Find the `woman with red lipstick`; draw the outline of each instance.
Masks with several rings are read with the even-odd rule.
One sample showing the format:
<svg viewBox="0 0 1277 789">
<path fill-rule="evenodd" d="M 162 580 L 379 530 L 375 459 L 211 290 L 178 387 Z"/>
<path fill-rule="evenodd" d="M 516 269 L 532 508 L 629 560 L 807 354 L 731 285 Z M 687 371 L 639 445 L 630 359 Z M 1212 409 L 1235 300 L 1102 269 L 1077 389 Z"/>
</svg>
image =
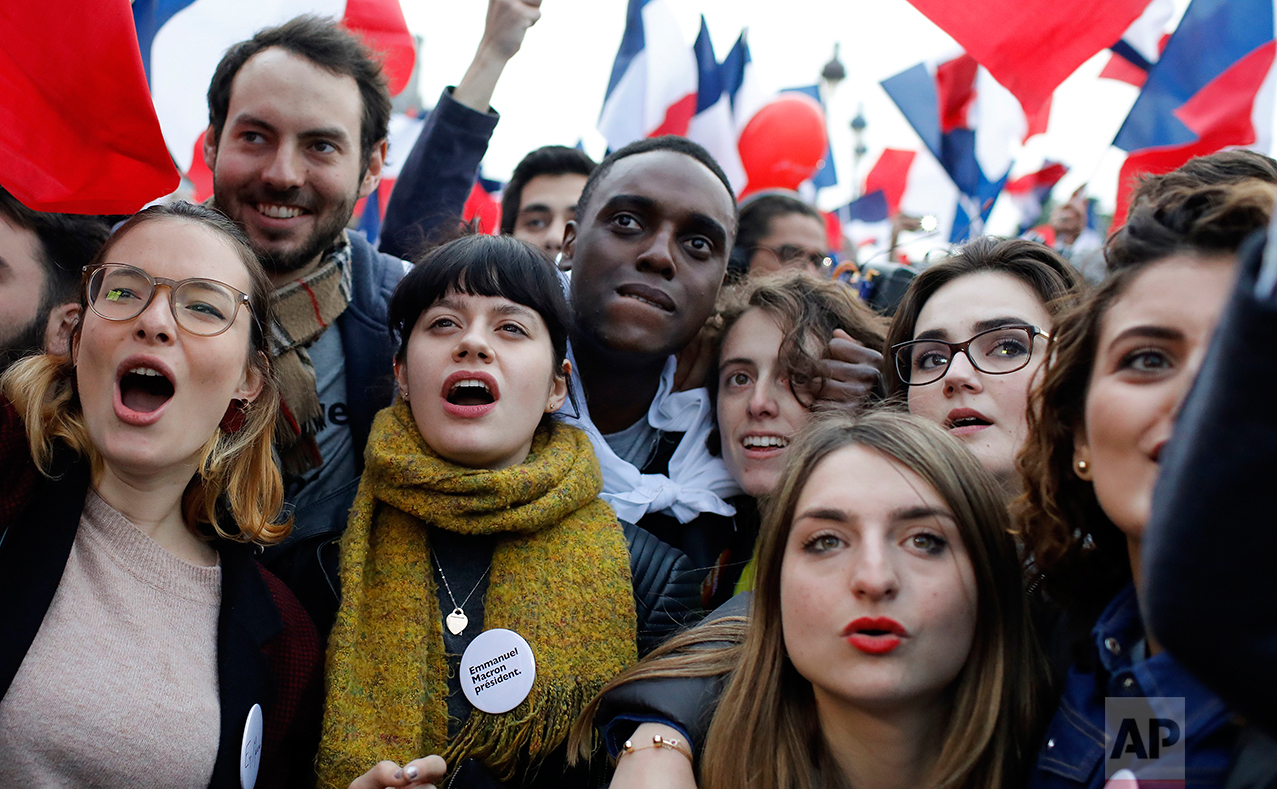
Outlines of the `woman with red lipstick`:
<svg viewBox="0 0 1277 789">
<path fill-rule="evenodd" d="M 1055 251 L 1034 241 L 980 237 L 963 246 L 950 258 L 923 271 L 910 285 L 889 327 L 884 365 L 887 394 L 906 403 L 910 412 L 939 424 L 968 445 L 985 466 L 1002 481 L 1010 499 L 1021 490 L 1014 462 L 1026 436 L 1026 404 L 1031 383 L 1046 357 L 1045 351 L 1057 312 L 1075 299 L 1082 284 L 1081 276 Z"/>
<path fill-rule="evenodd" d="M 759 546 L 758 579 L 748 617 L 711 622 L 675 639 L 612 683 L 613 688 L 638 679 L 729 675 L 697 764 L 701 789 L 808 787 L 997 787 L 1017 785 L 1031 755 L 1043 672 L 1029 620 L 1008 514 L 995 481 L 965 449 L 935 425 L 907 415 L 880 412 L 853 419 L 841 415 L 816 419 L 791 447 L 780 486 L 766 513 Z M 644 759 L 653 739 L 635 734 L 622 750 L 621 761 Z M 668 785 L 691 785 L 691 760 L 677 760 L 686 772 Z M 575 736 L 586 742 L 588 720 L 582 719 Z"/>
<path fill-rule="evenodd" d="M 1139 204 L 1105 250 L 1111 276 L 1090 298 L 1060 319 L 1053 344 L 1053 360 L 1035 397 L 1028 441 L 1019 461 L 1028 486 L 1019 508 L 1025 544 L 1043 573 L 1044 589 L 1055 605 L 1089 629 L 1077 642 L 1078 659 L 1069 670 L 1059 710 L 1045 735 L 1031 787 L 1101 787 L 1107 777 L 1105 744 L 1093 732 L 1105 730 L 1105 708 L 1114 698 L 1149 699 L 1150 712 L 1175 719 L 1183 737 L 1179 774 L 1159 775 L 1156 760 L 1135 763 L 1136 778 L 1187 780 L 1189 786 L 1223 786 L 1237 731 L 1228 708 L 1146 634 L 1139 609 L 1140 543 L 1148 519 L 1162 450 L 1172 433 L 1178 409 L 1199 368 L 1233 279 L 1236 252 L 1245 238 L 1268 223 L 1274 201 L 1272 185 L 1251 181 L 1229 186 L 1166 190 Z M 1159 706 L 1168 697 L 1183 701 L 1176 714 Z"/>
<path fill-rule="evenodd" d="M 341 551 L 342 600 L 329 644 L 328 689 L 318 764 L 321 787 L 409 785 L 430 768 L 412 760 L 431 754 L 444 756 L 453 786 L 596 786 L 603 780 L 603 759 L 584 769 L 566 770 L 564 740 L 579 711 L 601 686 L 678 627 L 700 602 L 697 583 L 682 581 L 690 567 L 683 555 L 629 524 L 622 524 L 601 498 L 602 478 L 588 435 L 553 418 L 568 395 L 567 333 L 570 319 L 556 268 L 538 249 L 509 237 L 475 236 L 455 240 L 433 251 L 402 281 L 390 304 L 390 324 L 401 340 L 394 367 L 400 400 L 377 416 L 366 454 L 366 466 Z M 482 711 L 463 692 L 463 657 L 479 635 L 512 630 L 525 640 L 535 659 L 534 683 L 506 712 Z"/>
<path fill-rule="evenodd" d="M 316 743 L 322 658 L 315 629 L 295 598 L 253 559 L 253 547 L 279 542 L 290 527 L 277 519 L 283 488 L 270 448 L 278 403 L 262 326 L 271 323 L 271 285 L 243 234 L 217 212 L 180 203 L 145 210 L 119 228 L 87 268 L 70 356 L 35 356 L 13 365 L 2 378 L 0 513 L 0 786 L 253 786 L 305 785 Z"/>
</svg>

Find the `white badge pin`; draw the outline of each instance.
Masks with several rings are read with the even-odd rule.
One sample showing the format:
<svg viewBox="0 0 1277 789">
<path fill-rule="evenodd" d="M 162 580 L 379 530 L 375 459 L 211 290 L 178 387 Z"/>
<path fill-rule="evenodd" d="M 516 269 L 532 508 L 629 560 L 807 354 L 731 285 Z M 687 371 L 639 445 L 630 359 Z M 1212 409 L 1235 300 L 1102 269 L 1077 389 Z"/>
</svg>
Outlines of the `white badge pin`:
<svg viewBox="0 0 1277 789">
<path fill-rule="evenodd" d="M 513 631 L 505 629 L 492 629 L 482 633 L 473 640 L 463 653 L 460 670 L 460 679 L 463 691 L 471 704 L 481 711 L 493 714 L 508 712 L 518 706 L 528 695 L 534 683 L 536 671 L 535 660 L 530 646 L 524 638 Z"/>
<path fill-rule="evenodd" d="M 242 789 L 253 789 L 259 771 L 261 756 L 263 732 L 263 716 L 262 709 L 259 704 L 254 704 L 248 714 L 242 739 L 240 761 L 240 780 Z"/>
</svg>

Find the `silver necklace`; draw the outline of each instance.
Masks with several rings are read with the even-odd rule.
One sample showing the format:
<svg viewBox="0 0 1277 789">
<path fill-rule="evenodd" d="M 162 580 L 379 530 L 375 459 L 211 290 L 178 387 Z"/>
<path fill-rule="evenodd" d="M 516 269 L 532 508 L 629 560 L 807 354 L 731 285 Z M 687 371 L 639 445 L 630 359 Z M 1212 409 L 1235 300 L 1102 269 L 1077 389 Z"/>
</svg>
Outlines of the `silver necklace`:
<svg viewBox="0 0 1277 789">
<path fill-rule="evenodd" d="M 448 583 L 442 565 L 439 561 L 436 553 L 432 549 L 431 553 L 438 568 L 447 593 L 454 606 L 454 610 L 445 617 L 446 626 L 453 635 L 459 635 L 468 625 L 468 618 L 463 609 L 490 571 L 491 567 L 491 561 L 488 567 L 462 603 L 458 605 Z"/>
</svg>

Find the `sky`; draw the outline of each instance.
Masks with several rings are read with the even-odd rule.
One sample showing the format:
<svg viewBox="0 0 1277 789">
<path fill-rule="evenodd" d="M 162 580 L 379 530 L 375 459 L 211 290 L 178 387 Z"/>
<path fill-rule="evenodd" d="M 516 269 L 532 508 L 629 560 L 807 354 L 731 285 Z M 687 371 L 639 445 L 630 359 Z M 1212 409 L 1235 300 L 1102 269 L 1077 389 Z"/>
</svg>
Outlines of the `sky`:
<svg viewBox="0 0 1277 789">
<path fill-rule="evenodd" d="M 924 150 L 922 144 L 878 83 L 922 61 L 949 58 L 959 51 L 954 41 L 903 0 L 669 0 L 691 46 L 704 14 L 718 58 L 722 58 L 745 27 L 760 83 L 766 90 L 815 84 L 838 43 L 848 76 L 827 99 L 828 127 L 840 184 L 820 191 L 817 206 L 828 211 L 850 201 L 853 182 L 861 182 L 884 147 Z M 491 104 L 502 115 L 484 162 L 484 175 L 504 181 L 525 153 L 544 144 L 582 145 L 596 159 L 604 154 L 605 144 L 595 127 L 625 21 L 626 0 L 543 0 L 541 20 L 528 32 L 521 50 L 506 68 Z M 1104 209 L 1112 210 L 1123 153 L 1109 145 L 1139 92 L 1132 86 L 1096 77 L 1109 57 L 1105 51 L 1085 64 L 1056 91 L 1048 133 L 1029 140 L 1017 155 L 1012 177 L 1038 169 L 1045 160 L 1062 161 L 1071 168 L 1053 195 L 1063 200 L 1083 183 Z M 456 83 L 465 72 L 482 35 L 487 0 L 401 0 L 410 29 L 424 40 L 418 59 L 418 77 L 424 103 L 431 106 L 444 86 Z M 1012 233 L 1018 216 L 1007 200 L 999 200 L 987 229 L 995 233 Z M 850 121 L 860 107 L 868 124 L 863 139 L 869 150 L 855 169 Z M 1177 0 L 1177 19 L 1188 0 Z"/>
</svg>

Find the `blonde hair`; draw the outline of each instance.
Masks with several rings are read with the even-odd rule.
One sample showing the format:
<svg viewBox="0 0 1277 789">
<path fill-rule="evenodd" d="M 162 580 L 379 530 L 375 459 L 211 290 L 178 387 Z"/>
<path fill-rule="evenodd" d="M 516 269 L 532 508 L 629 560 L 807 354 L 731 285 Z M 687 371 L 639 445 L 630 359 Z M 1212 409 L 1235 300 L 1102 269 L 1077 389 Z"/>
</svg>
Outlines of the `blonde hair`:
<svg viewBox="0 0 1277 789">
<path fill-rule="evenodd" d="M 182 499 L 183 513 L 187 525 L 198 531 L 205 524 L 222 538 L 268 545 L 281 541 L 291 528 L 291 520 L 276 521 L 283 501 L 283 483 L 273 455 L 272 438 L 279 405 L 278 387 L 271 370 L 263 327 L 273 316 L 271 283 L 241 232 L 221 214 L 182 202 L 148 208 L 127 221 L 96 255 L 88 270 L 103 263 L 116 243 L 139 225 L 158 220 L 191 222 L 225 240 L 249 271 L 252 291 L 249 295 L 253 326 L 247 363 L 254 368 L 264 382 L 259 396 L 245 407 L 243 426 L 233 433 L 218 427 L 202 448 L 198 470 Z M 55 443 L 60 441 L 91 463 L 95 477 L 104 463 L 85 426 L 71 356 L 44 355 L 29 357 L 12 365 L 0 378 L 0 389 L 22 416 L 33 461 L 43 474 L 51 475 Z M 80 289 L 81 315 L 88 306 L 83 283 Z M 74 329 L 73 342 L 78 342 L 83 319 Z"/>
<path fill-rule="evenodd" d="M 995 789 L 1022 779 L 1036 745 L 1039 695 L 1047 674 L 1030 623 L 1009 517 L 995 481 L 970 452 L 938 426 L 907 414 L 879 412 L 853 418 L 843 414 L 818 415 L 790 449 L 780 488 L 767 507 L 760 536 L 758 581 L 747 625 L 738 619 L 721 620 L 685 633 L 617 678 L 603 692 L 637 679 L 731 673 L 709 730 L 701 763 L 701 789 L 785 789 L 816 786 L 845 787 L 849 782 L 833 759 L 818 723 L 812 688 L 789 661 L 783 639 L 780 600 L 780 567 L 799 497 L 816 466 L 836 450 L 856 444 L 879 452 L 921 476 L 940 495 L 952 512 L 973 567 L 977 589 L 976 631 L 967 661 L 949 691 L 952 703 L 938 757 L 927 785 L 933 789 L 968 787 Z M 584 732 L 574 732 L 574 744 L 583 742 Z"/>
</svg>

